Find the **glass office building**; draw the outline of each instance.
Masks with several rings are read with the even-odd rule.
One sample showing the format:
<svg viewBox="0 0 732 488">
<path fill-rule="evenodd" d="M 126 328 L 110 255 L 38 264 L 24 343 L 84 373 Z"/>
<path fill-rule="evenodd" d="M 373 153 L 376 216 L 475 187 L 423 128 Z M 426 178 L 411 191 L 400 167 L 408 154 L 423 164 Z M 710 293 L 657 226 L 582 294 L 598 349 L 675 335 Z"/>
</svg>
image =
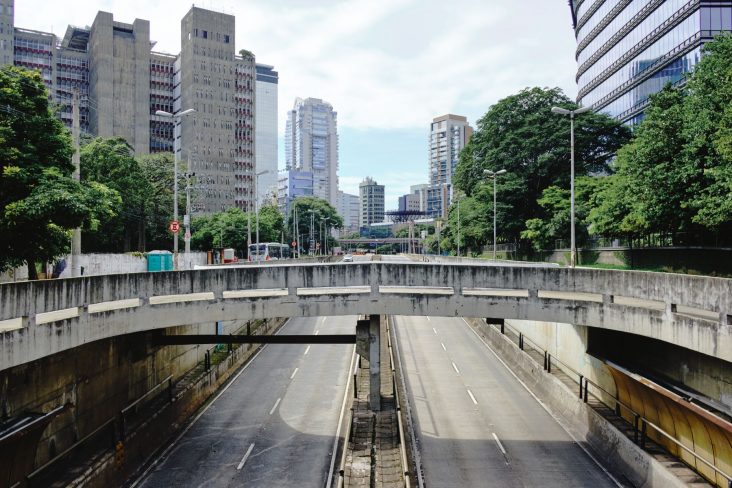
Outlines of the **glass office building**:
<svg viewBox="0 0 732 488">
<path fill-rule="evenodd" d="M 650 95 L 659 91 L 668 83 L 683 84 L 685 74 L 692 70 L 701 57 L 702 45 L 720 33 L 732 31 L 732 0 L 569 0 L 577 42 L 576 58 L 578 65 L 576 80 L 578 84 L 577 102 L 584 106 L 592 106 L 596 111 L 606 113 L 623 122 L 634 124 L 641 120 Z"/>
</svg>

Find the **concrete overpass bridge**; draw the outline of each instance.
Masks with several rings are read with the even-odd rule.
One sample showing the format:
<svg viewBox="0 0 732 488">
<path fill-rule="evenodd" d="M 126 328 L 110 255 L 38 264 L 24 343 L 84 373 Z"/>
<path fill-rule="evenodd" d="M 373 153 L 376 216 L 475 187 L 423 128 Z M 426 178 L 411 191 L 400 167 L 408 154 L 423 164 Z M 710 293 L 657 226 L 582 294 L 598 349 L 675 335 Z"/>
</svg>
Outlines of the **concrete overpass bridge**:
<svg viewBox="0 0 732 488">
<path fill-rule="evenodd" d="M 380 314 L 423 316 L 491 317 L 579 324 L 635 334 L 680 345 L 700 353 L 732 362 L 732 279 L 660 273 L 568 268 L 416 263 L 372 262 L 368 263 L 278 264 L 177 272 L 125 274 L 0 284 L 0 371 L 98 340 L 139 332 L 182 325 L 239 319 Z"/>
</svg>

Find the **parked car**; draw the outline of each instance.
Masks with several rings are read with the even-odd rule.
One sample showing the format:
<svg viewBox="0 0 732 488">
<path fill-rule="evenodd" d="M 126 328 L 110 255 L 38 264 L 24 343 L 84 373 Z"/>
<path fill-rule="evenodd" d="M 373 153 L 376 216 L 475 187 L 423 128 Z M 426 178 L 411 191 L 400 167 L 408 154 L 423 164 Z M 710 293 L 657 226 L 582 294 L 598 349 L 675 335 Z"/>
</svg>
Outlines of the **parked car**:
<svg viewBox="0 0 732 488">
<path fill-rule="evenodd" d="M 342 261 L 345 262 L 353 262 L 353 256 L 349 253 L 348 253 L 344 255 Z"/>
</svg>

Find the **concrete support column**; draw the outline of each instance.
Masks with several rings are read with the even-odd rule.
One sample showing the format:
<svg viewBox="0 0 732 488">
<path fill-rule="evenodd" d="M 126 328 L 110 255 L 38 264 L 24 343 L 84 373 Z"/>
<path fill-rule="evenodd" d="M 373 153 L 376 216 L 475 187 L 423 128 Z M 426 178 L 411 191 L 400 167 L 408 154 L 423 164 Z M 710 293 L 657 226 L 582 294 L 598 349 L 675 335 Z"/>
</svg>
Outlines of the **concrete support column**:
<svg viewBox="0 0 732 488">
<path fill-rule="evenodd" d="M 356 344 L 356 350 L 359 355 L 368 360 L 369 368 L 369 404 L 372 411 L 381 411 L 381 398 L 380 394 L 381 386 L 380 363 L 380 327 L 381 315 L 369 315 L 366 320 L 358 320 L 356 330 L 357 341 Z"/>
<path fill-rule="evenodd" d="M 381 411 L 381 397 L 380 350 L 380 325 L 381 315 L 369 315 L 369 359 L 370 387 L 369 402 L 372 411 Z"/>
</svg>

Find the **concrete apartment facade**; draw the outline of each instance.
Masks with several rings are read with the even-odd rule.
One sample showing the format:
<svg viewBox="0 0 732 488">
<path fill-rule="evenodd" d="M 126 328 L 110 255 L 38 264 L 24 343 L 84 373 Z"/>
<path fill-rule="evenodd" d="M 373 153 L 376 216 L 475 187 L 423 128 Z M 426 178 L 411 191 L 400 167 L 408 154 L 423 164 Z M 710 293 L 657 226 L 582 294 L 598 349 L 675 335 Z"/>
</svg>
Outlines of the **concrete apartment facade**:
<svg viewBox="0 0 732 488">
<path fill-rule="evenodd" d="M 452 114 L 449 114 L 433 118 L 430 129 L 429 144 L 429 179 L 430 189 L 428 193 L 427 211 L 434 217 L 446 217 L 451 198 L 452 179 L 458 163 L 460 151 L 467 145 L 473 133 L 473 128 L 469 125 L 466 117 Z"/>
<path fill-rule="evenodd" d="M 249 53 L 237 54 L 235 48 L 235 17 L 193 6 L 181 22 L 181 52 L 177 55 L 154 52 L 148 20 L 135 19 L 131 24 L 116 21 L 111 13 L 99 11 L 90 27 L 69 26 L 61 40 L 55 34 L 14 27 L 14 0 L 0 0 L 0 62 L 39 71 L 49 90 L 51 98 L 59 107 L 59 117 L 69 127 L 72 120 L 72 99 L 75 91 L 80 94 L 80 123 L 82 132 L 103 137 L 120 136 L 125 138 L 136 155 L 174 150 L 197 176 L 197 189 L 192 205 L 194 213 L 213 213 L 235 206 L 246 210 L 254 207 L 256 125 L 255 58 Z M 196 112 L 180 120 L 155 115 L 158 110 L 175 113 L 192 107 Z"/>
<path fill-rule="evenodd" d="M 611 116 L 625 123 L 635 124 L 641 121 L 650 95 L 659 91 L 668 83 L 680 85 L 684 83 L 686 73 L 691 72 L 700 59 L 703 45 L 716 35 L 732 31 L 732 0 L 704 0 L 700 1 L 678 0 L 603 0 L 569 0 L 577 45 L 575 56 L 577 60 L 578 103 Z"/>
<path fill-rule="evenodd" d="M 367 228 L 376 223 L 380 223 L 384 221 L 385 207 L 385 189 L 384 185 L 379 185 L 372 177 L 367 177 L 360 183 L 359 188 L 360 209 L 359 210 L 359 228 Z"/>
<path fill-rule="evenodd" d="M 313 184 L 314 196 L 328 201 L 332 206 L 337 207 L 338 187 L 338 149 L 337 114 L 333 109 L 332 105 L 319 99 L 311 98 L 303 99 L 297 98 L 293 109 L 288 112 L 285 135 L 286 169 L 309 172 L 313 173 Z"/>
<path fill-rule="evenodd" d="M 256 96 L 255 133 L 256 173 L 269 172 L 261 175 L 258 182 L 258 197 L 259 205 L 263 204 L 272 194 L 276 194 L 278 190 L 278 83 L 279 79 L 278 73 L 273 66 L 256 63 Z"/>
</svg>

